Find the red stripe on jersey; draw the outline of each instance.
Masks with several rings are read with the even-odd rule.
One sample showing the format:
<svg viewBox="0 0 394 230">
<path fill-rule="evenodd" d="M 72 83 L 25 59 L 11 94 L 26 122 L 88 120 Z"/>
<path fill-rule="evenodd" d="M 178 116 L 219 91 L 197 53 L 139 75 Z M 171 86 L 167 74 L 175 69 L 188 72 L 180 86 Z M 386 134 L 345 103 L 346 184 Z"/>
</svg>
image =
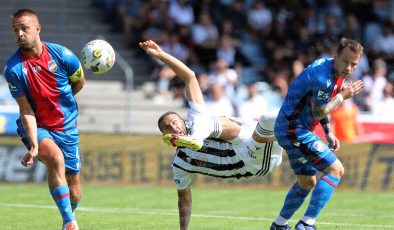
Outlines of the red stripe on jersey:
<svg viewBox="0 0 394 230">
<path fill-rule="evenodd" d="M 64 132 L 64 114 L 60 107 L 59 98 L 60 94 L 57 85 L 57 80 L 55 74 L 50 71 L 48 65 L 51 61 L 51 57 L 45 44 L 43 44 L 43 52 L 38 58 L 30 57 L 22 53 L 22 58 L 25 70 L 30 89 L 30 93 L 36 105 L 35 112 L 38 127 L 49 128 L 47 129 Z"/>
<path fill-rule="evenodd" d="M 345 79 L 341 77 L 336 77 L 338 78 L 334 78 L 334 89 L 332 93 L 331 94 L 330 98 L 332 98 L 337 95 L 340 91 L 342 87 L 345 80 Z"/>
</svg>

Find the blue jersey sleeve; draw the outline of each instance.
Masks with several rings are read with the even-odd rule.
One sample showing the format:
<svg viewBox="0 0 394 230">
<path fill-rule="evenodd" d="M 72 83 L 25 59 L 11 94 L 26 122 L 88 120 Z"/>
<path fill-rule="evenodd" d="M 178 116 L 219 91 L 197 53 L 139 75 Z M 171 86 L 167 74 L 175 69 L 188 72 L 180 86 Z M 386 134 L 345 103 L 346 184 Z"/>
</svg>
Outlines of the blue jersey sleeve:
<svg viewBox="0 0 394 230">
<path fill-rule="evenodd" d="M 312 84 L 311 88 L 312 90 L 312 98 L 313 102 L 320 106 L 325 105 L 330 101 L 330 95 L 329 88 L 330 84 L 332 84 L 330 79 L 327 78 L 328 75 L 330 70 L 326 68 L 325 61 L 324 59 L 319 59 L 308 68 L 310 68 L 308 71 L 310 75 Z"/>
<path fill-rule="evenodd" d="M 78 58 L 77 57 L 72 51 L 64 47 L 63 46 L 62 58 L 64 65 L 66 71 L 68 76 L 72 76 L 75 73 L 80 69 L 81 65 Z"/>
<path fill-rule="evenodd" d="M 26 95 L 25 92 L 24 88 L 19 76 L 23 73 L 22 72 L 18 74 L 15 70 L 16 69 L 22 69 L 20 68 L 16 68 L 15 66 L 11 66 L 7 65 L 4 70 L 4 75 L 7 81 L 11 95 L 12 95 L 12 97 L 16 99 Z"/>
</svg>

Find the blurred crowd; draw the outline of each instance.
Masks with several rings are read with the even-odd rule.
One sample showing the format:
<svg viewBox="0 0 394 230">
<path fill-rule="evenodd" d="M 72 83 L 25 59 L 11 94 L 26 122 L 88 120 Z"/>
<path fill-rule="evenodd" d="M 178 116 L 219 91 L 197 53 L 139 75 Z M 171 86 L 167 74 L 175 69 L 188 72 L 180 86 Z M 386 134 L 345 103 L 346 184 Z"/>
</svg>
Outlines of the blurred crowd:
<svg viewBox="0 0 394 230">
<path fill-rule="evenodd" d="M 394 80 L 394 0 L 285 0 L 281 1 L 271 0 L 92 0 L 96 6 L 101 7 L 107 20 L 112 23 L 114 31 L 120 31 L 124 34 L 125 42 L 131 49 L 138 49 L 138 42 L 151 39 L 159 43 L 164 50 L 182 61 L 195 71 L 211 112 L 216 115 L 239 116 L 250 119 L 257 119 L 261 113 L 278 109 L 290 83 L 312 60 L 323 57 L 333 57 L 337 43 L 341 37 L 351 38 L 361 42 L 365 49 L 357 70 L 351 77 L 364 80 L 365 91 L 351 102 L 358 111 L 386 115 L 394 114 L 393 84 Z M 154 103 L 169 103 L 173 100 L 183 100 L 183 85 L 171 70 L 163 64 L 149 59 L 153 70 L 149 81 L 155 82 L 155 92 Z M 147 58 L 147 54 L 140 57 Z"/>
<path fill-rule="evenodd" d="M 332 57 L 336 49 L 336 44 L 342 36 L 360 41 L 366 49 L 358 67 L 352 78 L 361 79 L 365 82 L 365 93 L 356 98 L 353 102 L 359 110 L 379 114 L 386 114 L 390 111 L 394 112 L 393 92 L 394 68 L 394 0 L 350 0 L 346 1 L 332 0 L 286 0 L 282 1 L 266 0 L 95 0 L 96 4 L 105 10 L 107 20 L 113 22 L 114 29 L 123 32 L 127 45 L 136 48 L 139 41 L 151 39 L 159 43 L 165 51 L 180 59 L 195 71 L 211 111 L 216 115 L 234 115 L 255 119 L 263 112 L 279 108 L 283 97 L 287 91 L 288 85 L 312 60 L 323 57 Z M 151 80 L 155 80 L 157 94 L 154 99 L 156 103 L 167 103 L 175 98 L 182 98 L 182 84 L 168 67 L 152 60 L 153 68 Z"/>
</svg>

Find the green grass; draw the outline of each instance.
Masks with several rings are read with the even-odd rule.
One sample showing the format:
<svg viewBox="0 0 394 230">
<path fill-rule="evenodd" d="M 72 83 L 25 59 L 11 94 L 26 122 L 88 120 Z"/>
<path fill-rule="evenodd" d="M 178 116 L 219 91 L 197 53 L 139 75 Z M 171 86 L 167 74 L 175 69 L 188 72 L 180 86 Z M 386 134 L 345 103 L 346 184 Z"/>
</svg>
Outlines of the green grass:
<svg viewBox="0 0 394 230">
<path fill-rule="evenodd" d="M 111 229 L 157 229 L 162 230 L 169 229 L 178 229 L 177 197 L 175 188 L 143 186 L 87 185 L 83 185 L 84 195 L 81 205 L 77 211 L 77 219 L 82 230 Z M 202 229 L 211 230 L 221 229 L 230 230 L 268 229 L 281 207 L 286 190 L 267 190 L 251 188 L 234 188 L 227 186 L 223 188 L 193 188 L 193 213 L 190 224 L 189 229 L 196 230 Z M 357 192 L 343 191 L 339 189 L 325 209 L 321 214 L 317 224 L 319 230 L 327 229 L 394 229 L 394 194 L 377 192 Z M 0 184 L 0 229 L 61 229 L 61 219 L 45 185 L 41 184 Z M 290 224 L 294 225 L 305 209 L 305 205 L 295 215 Z"/>
</svg>

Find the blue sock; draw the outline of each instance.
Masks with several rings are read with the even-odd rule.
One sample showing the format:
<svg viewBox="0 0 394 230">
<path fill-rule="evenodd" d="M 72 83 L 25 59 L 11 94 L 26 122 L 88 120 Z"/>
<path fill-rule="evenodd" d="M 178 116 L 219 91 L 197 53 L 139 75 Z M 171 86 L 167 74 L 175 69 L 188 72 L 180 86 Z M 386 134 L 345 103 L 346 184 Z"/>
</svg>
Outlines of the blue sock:
<svg viewBox="0 0 394 230">
<path fill-rule="evenodd" d="M 298 184 L 298 182 L 296 182 L 291 188 L 288 193 L 285 199 L 284 204 L 280 213 L 280 216 L 286 219 L 290 219 L 295 212 L 297 210 L 298 210 L 303 203 L 305 199 L 308 195 L 310 191 L 310 190 L 305 189 L 301 188 Z"/>
<path fill-rule="evenodd" d="M 51 194 L 62 216 L 63 222 L 63 224 L 67 223 L 74 220 L 76 219 L 72 213 L 71 205 L 69 195 L 69 189 L 67 185 L 63 185 L 55 188 L 50 191 Z"/>
<path fill-rule="evenodd" d="M 332 175 L 328 174 L 324 174 L 319 180 L 316 186 L 315 187 L 311 197 L 310 203 L 305 213 L 305 216 L 316 218 L 322 209 L 329 200 L 334 192 L 335 188 L 339 183 L 340 182 L 340 178 L 338 178 Z"/>
</svg>

